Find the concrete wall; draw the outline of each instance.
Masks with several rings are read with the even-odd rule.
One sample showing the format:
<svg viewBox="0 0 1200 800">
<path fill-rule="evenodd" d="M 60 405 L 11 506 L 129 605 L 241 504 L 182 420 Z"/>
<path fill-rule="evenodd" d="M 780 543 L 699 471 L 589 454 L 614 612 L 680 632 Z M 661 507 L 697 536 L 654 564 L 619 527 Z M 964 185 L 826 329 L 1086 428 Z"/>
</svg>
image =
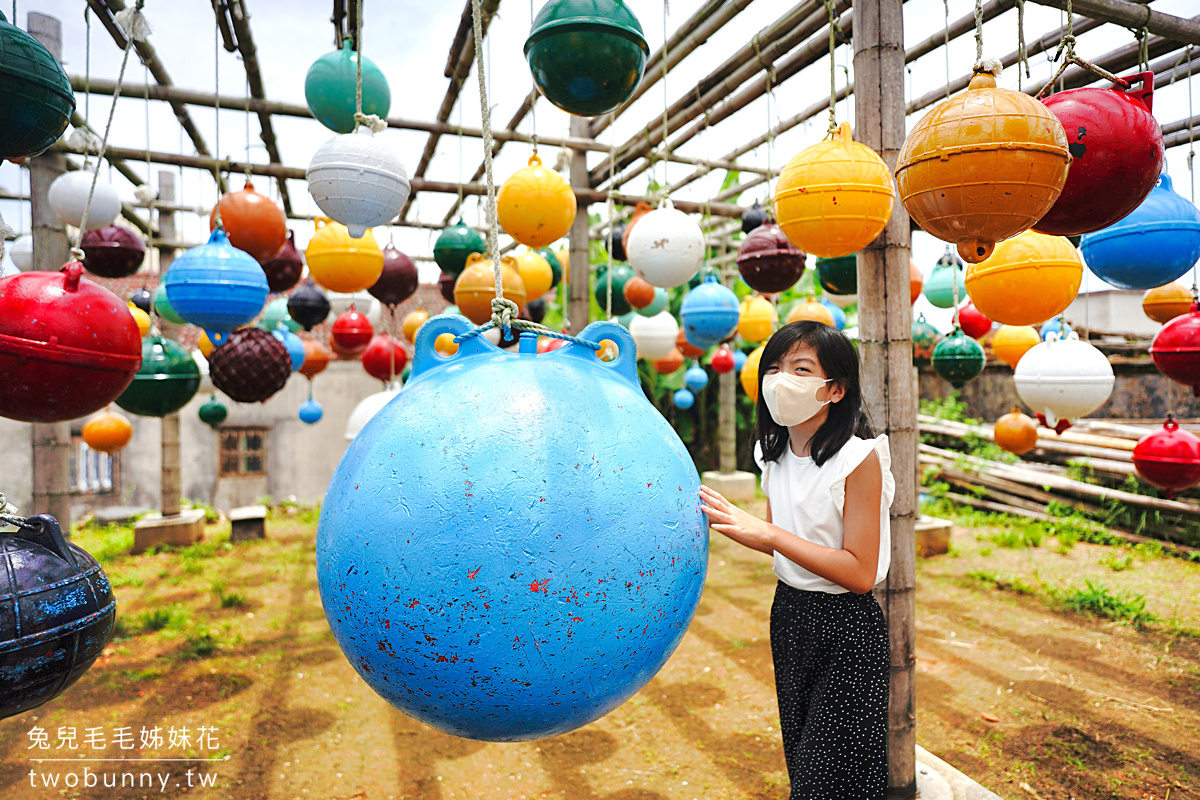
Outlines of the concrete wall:
<svg viewBox="0 0 1200 800">
<path fill-rule="evenodd" d="M 1116 379 L 1112 395 L 1107 403 L 1090 416 L 1098 418 L 1143 419 L 1162 419 L 1170 412 L 1181 418 L 1200 418 L 1200 398 L 1194 397 L 1190 389 L 1163 376 L 1147 357 L 1143 363 L 1115 365 L 1114 370 Z M 1002 362 L 991 362 L 981 376 L 967 384 L 960 392 L 960 400 L 968 405 L 968 415 L 990 422 L 1011 410 L 1012 406 L 1020 404 L 1012 377 L 1012 369 Z M 921 369 L 919 381 L 921 400 L 944 398 L 954 391 L 953 387 L 930 369 Z"/>
<path fill-rule="evenodd" d="M 1141 306 L 1144 291 L 1108 289 L 1079 295 L 1063 313 L 1068 322 L 1075 328 L 1126 334 L 1151 339 L 1163 326 L 1148 318 Z"/>
<path fill-rule="evenodd" d="M 0 492 L 4 493 L 9 502 L 16 506 L 23 515 L 33 513 L 32 442 L 32 426 L 27 423 L 18 422 L 0 417 Z"/>
</svg>

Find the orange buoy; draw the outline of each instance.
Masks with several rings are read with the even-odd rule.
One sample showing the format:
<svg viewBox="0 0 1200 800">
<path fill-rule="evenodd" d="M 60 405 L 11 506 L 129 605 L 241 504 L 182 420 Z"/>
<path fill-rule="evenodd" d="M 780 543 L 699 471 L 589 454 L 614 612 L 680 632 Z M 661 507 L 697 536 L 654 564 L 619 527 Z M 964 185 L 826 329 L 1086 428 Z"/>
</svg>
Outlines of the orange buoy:
<svg viewBox="0 0 1200 800">
<path fill-rule="evenodd" d="M 501 187 L 496 198 L 496 210 L 499 223 L 513 239 L 530 247 L 546 246 L 566 235 L 576 216 L 576 199 L 569 183 L 555 171 L 544 167 L 539 157 L 535 154 L 529 158 L 528 166 L 517 171 Z"/>
<path fill-rule="evenodd" d="M 492 314 L 491 302 L 495 297 L 495 279 L 492 262 L 481 254 L 473 253 L 468 256 L 465 268 L 455 282 L 454 294 L 455 302 L 461 313 L 478 326 L 490 321 Z M 513 256 L 504 256 L 501 261 L 501 277 L 504 297 L 516 303 L 523 310 L 526 303 L 526 291 Z"/>
<path fill-rule="evenodd" d="M 374 285 L 382 273 L 384 265 L 384 256 L 371 231 L 366 231 L 362 237 L 357 239 L 351 237 L 345 225 L 320 217 L 315 222 L 317 229 L 304 252 L 310 276 L 318 284 L 330 291 L 344 293 L 352 293 L 365 290 Z"/>
<path fill-rule="evenodd" d="M 1078 251 L 1066 238 L 1041 234 L 1030 230 L 996 245 L 990 257 L 967 268 L 965 279 L 966 290 L 977 310 L 987 317 L 1004 325 L 1032 325 L 1039 324 L 1063 312 L 1076 297 L 1082 280 L 1083 264 Z"/>
<path fill-rule="evenodd" d="M 996 444 L 1005 450 L 1017 455 L 1023 455 L 1036 447 L 1038 439 L 1037 422 L 1032 418 L 1022 413 L 1019 407 L 1014 406 L 1011 412 L 1000 417 L 995 424 L 993 437 Z"/>
<path fill-rule="evenodd" d="M 973 76 L 967 91 L 943 101 L 914 126 L 899 152 L 896 175 L 901 200 L 915 222 L 928 233 L 947 242 L 955 243 L 963 260 L 977 264 L 990 256 L 996 243 L 1029 229 L 1054 205 L 1066 181 L 1070 159 L 1065 131 L 1055 115 L 1045 106 L 1022 92 L 997 88 L 994 75 L 983 71 Z"/>
<path fill-rule="evenodd" d="M 454 355 L 458 352 L 459 344 L 455 342 L 455 334 L 447 332 L 439 335 L 435 340 L 434 346 L 436 351 L 443 356 L 449 357 Z"/>
<path fill-rule="evenodd" d="M 769 338 L 774 331 L 778 320 L 777 313 L 773 305 L 763 297 L 757 296 L 749 296 L 742 301 L 739 308 L 738 334 L 747 342 L 756 343 L 762 342 Z"/>
<path fill-rule="evenodd" d="M 674 347 L 666 357 L 653 361 L 653 365 L 660 374 L 669 374 L 673 373 L 682 367 L 684 363 L 684 356 L 677 347 Z"/>
<path fill-rule="evenodd" d="M 923 289 L 924 281 L 923 276 L 915 261 L 910 259 L 910 304 L 914 304 L 920 296 Z"/>
<path fill-rule="evenodd" d="M 429 318 L 429 314 L 423 309 L 418 309 L 411 312 L 405 316 L 402 322 L 402 331 L 405 338 L 411 343 L 415 343 L 416 337 L 420 328 Z"/>
<path fill-rule="evenodd" d="M 1189 313 L 1193 300 L 1190 290 L 1177 283 L 1173 282 L 1146 291 L 1143 297 L 1142 308 L 1147 317 L 1154 321 L 1164 324 L 1181 315 Z"/>
<path fill-rule="evenodd" d="M 1004 325 L 997 329 L 992 336 L 991 348 L 995 356 L 1007 363 L 1014 369 L 1024 354 L 1041 342 L 1041 338 L 1037 330 L 1030 326 L 1020 326 Z"/>
<path fill-rule="evenodd" d="M 635 309 L 644 309 L 651 305 L 656 299 L 656 288 L 642 277 L 636 275 L 625 282 L 622 291 L 626 302 Z"/>
<path fill-rule="evenodd" d="M 775 218 L 790 241 L 805 252 L 825 259 L 849 255 L 865 247 L 883 231 L 891 214 L 895 198 L 891 176 L 884 161 L 868 146 L 852 141 L 850 124 L 843 122 L 831 137 L 800 152 L 784 168 L 780 175 L 774 198 Z"/>
<path fill-rule="evenodd" d="M 796 303 L 791 310 L 787 318 L 788 323 L 803 321 L 816 321 L 834 327 L 835 321 L 832 313 L 829 309 L 813 298 L 809 297 Z"/>
<path fill-rule="evenodd" d="M 204 331 L 201 331 L 197 344 L 197 347 L 203 356 L 207 359 L 215 347 Z"/>
<path fill-rule="evenodd" d="M 123 449 L 131 440 L 133 432 L 130 420 L 122 414 L 106 410 L 90 418 L 84 425 L 82 431 L 83 441 L 90 449 L 111 454 Z"/>
<path fill-rule="evenodd" d="M 698 358 L 705 354 L 705 350 L 691 343 L 686 337 L 686 332 L 682 325 L 676 339 L 676 347 L 684 358 Z"/>
<path fill-rule="evenodd" d="M 249 254 L 261 265 L 268 263 L 277 255 L 287 242 L 288 233 L 285 214 L 281 208 L 267 196 L 257 192 L 251 182 L 247 181 L 243 190 L 226 193 L 210 214 L 210 231 L 216 228 L 216 215 L 219 207 L 222 225 L 232 246 Z"/>
<path fill-rule="evenodd" d="M 314 339 L 309 338 L 304 340 L 305 359 L 298 371 L 311 381 L 316 375 L 325 370 L 334 354 L 329 347 Z"/>
</svg>

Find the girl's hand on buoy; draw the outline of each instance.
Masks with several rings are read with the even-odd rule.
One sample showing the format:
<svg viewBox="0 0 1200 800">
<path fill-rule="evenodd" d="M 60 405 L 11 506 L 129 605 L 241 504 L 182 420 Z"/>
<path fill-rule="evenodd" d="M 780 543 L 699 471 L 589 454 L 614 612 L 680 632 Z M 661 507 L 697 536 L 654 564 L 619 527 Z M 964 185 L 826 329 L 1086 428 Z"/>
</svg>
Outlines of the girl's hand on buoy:
<svg viewBox="0 0 1200 800">
<path fill-rule="evenodd" d="M 710 527 L 744 546 L 770 555 L 774 553 L 774 531 L 772 525 L 735 506 L 714 490 L 701 484 L 700 493 L 704 513 L 708 515 Z"/>
</svg>

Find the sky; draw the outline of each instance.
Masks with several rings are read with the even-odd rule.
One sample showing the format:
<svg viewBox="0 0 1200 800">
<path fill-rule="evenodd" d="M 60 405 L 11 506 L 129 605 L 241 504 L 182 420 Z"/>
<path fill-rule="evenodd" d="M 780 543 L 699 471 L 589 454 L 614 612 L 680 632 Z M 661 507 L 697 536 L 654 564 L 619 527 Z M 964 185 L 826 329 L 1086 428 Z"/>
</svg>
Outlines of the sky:
<svg viewBox="0 0 1200 800">
<path fill-rule="evenodd" d="M 390 115 L 434 121 L 449 82 L 443 75 L 448 47 L 458 25 L 463 3 L 365 0 L 362 50 L 388 77 L 392 98 Z M 268 99 L 304 104 L 304 75 L 312 62 L 335 47 L 328 0 L 247 0 Z M 247 89 L 239 56 L 215 47 L 216 25 L 209 0 L 147 0 L 145 12 L 154 29 L 150 39 L 175 84 L 183 88 L 242 96 Z M 756 0 L 706 42 L 689 53 L 665 79 L 628 107 L 600 140 L 620 144 L 652 122 L 660 124 L 664 101 L 674 102 L 758 32 L 793 6 L 791 0 Z M 826 57 L 775 88 L 770 99 L 760 99 L 688 142 L 679 152 L 699 158 L 718 158 L 828 95 L 830 61 Z M 507 0 L 490 27 L 483 60 L 494 124 L 506 123 L 533 84 L 521 49 L 541 0 L 528 4 Z M 62 19 L 66 72 L 115 80 L 123 55 L 93 16 L 89 43 L 84 0 L 15 0 L 19 25 L 26 27 L 26 13 L 36 11 Z M 125 95 L 119 99 L 109 141 L 116 146 L 191 154 L 195 152 L 166 103 Z M 269 161 L 260 140 L 257 118 L 232 110 L 191 107 L 191 115 L 209 145 L 229 159 Z M 627 0 L 640 21 L 652 52 L 703 3 L 699 0 Z M 283 164 L 304 169 L 319 146 L 334 135 L 313 119 L 274 117 Z M 778 169 L 794 155 L 824 137 L 827 117 L 823 113 L 742 157 L 742 163 Z M 428 179 L 451 182 L 469 179 L 483 158 L 481 139 L 442 137 L 427 173 Z M 906 48 L 920 42 L 945 28 L 942 0 L 908 0 L 904 14 Z M 942 47 L 910 64 L 906 80 L 910 98 L 942 87 L 947 81 L 947 52 Z M 152 171 L 176 170 L 177 202 L 207 209 L 217 200 L 211 173 L 152 165 Z M 1190 103 L 1200 106 L 1199 90 L 1182 81 L 1154 92 L 1154 113 L 1161 124 L 1188 117 Z M 984 55 L 999 58 L 1017 48 L 1017 13 L 1015 8 L 984 24 Z M 1130 30 L 1107 24 L 1077 37 L 1077 53 L 1093 59 L 1135 40 Z M 547 136 L 567 136 L 569 116 L 541 98 L 519 129 Z M 399 227 L 375 229 L 381 243 L 391 239 L 409 255 L 430 255 L 437 232 Z M 390 129 L 380 135 L 412 172 L 424 148 L 428 134 Z M 449 121 L 478 128 L 482 117 L 477 78 L 473 69 Z M 1028 3 L 1025 10 L 1025 38 L 1029 42 L 1065 23 L 1064 13 Z M 688 164 L 660 165 L 624 186 L 623 191 L 642 194 L 651 175 L 661 183 L 678 180 L 695 169 Z M 409 217 L 440 223 L 455 196 L 422 193 Z M 969 71 L 974 61 L 974 36 L 966 35 L 949 44 L 949 74 L 956 78 Z M 913 238 L 913 258 L 926 275 L 945 249 L 943 243 L 918 231 Z M 494 161 L 497 182 L 525 165 L 530 147 L 510 142 Z M 1167 167 L 1181 195 L 1191 193 L 1186 145 L 1168 150 Z M 111 98 L 77 95 L 78 109 L 99 132 L 107 123 Z M 701 202 L 718 191 L 725 173 L 717 171 L 679 191 L 674 197 Z M 0 165 L 0 190 L 15 194 L 28 192 L 28 172 L 6 162 Z M 179 238 L 198 244 L 207 237 L 207 217 L 178 214 Z M 0 215 L 21 233 L 29 230 L 28 204 L 0 200 Z M 289 182 L 294 210 L 319 214 L 302 181 Z M 1156 11 L 1182 16 L 1195 14 L 1195 0 L 1155 0 Z M 837 86 L 853 78 L 850 46 L 835 52 Z M 118 173 L 105 169 L 100 176 L 111 180 L 124 200 L 133 201 L 133 186 Z M 1054 67 L 1043 53 L 1029 59 L 1033 80 L 1048 78 Z M 134 53 L 126 73 L 126 83 L 141 85 L 149 77 Z M 938 326 L 948 322 L 948 312 L 933 308 L 922 298 L 916 307 Z M 948 0 L 951 21 L 971 13 L 973 0 Z M 769 199 L 770 189 L 760 185 L 737 200 L 744 206 Z M 482 204 L 469 198 L 464 209 L 467 222 L 484 223 Z M 301 250 L 312 234 L 312 223 L 291 221 Z M 837 119 L 853 122 L 853 98 L 838 104 Z M 1017 88 L 1016 68 L 1001 75 L 1000 86 Z M 1107 288 L 1097 276 L 1087 274 L 1083 291 Z M 274 180 L 255 178 L 256 189 L 275 193 Z M 436 280 L 436 265 L 421 264 L 423 281 Z M 553 164 L 556 148 L 542 147 L 543 160 Z M 131 168 L 146 176 L 147 164 L 131 162 Z M 928 109 L 907 118 L 910 129 Z M 593 152 L 588 163 L 593 168 L 604 156 Z M 0 0 L 0 8 L 11 18 L 8 0 Z M 242 178 L 233 175 L 232 186 L 240 189 Z"/>
</svg>

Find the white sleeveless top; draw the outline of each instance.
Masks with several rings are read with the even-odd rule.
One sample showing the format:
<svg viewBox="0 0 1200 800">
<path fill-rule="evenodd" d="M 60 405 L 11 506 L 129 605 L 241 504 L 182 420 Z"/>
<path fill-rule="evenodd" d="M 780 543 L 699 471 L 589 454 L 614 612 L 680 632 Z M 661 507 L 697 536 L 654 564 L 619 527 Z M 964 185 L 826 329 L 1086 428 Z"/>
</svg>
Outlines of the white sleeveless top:
<svg viewBox="0 0 1200 800">
<path fill-rule="evenodd" d="M 762 470 L 762 487 L 770 502 L 773 524 L 812 543 L 834 549 L 842 549 L 844 545 L 843 513 L 846 479 L 873 451 L 877 453 L 882 471 L 882 491 L 880 509 L 880 543 L 875 585 L 884 579 L 890 565 L 890 524 L 889 511 L 895 491 L 895 481 L 890 469 L 890 452 L 886 435 L 869 440 L 853 437 L 830 459 L 818 468 L 811 457 L 801 457 L 794 454 L 790 445 L 777 461 L 763 461 L 760 443 L 755 443 L 754 458 Z M 774 572 L 780 580 L 799 590 L 845 593 L 847 589 L 807 570 L 775 551 Z"/>
</svg>

